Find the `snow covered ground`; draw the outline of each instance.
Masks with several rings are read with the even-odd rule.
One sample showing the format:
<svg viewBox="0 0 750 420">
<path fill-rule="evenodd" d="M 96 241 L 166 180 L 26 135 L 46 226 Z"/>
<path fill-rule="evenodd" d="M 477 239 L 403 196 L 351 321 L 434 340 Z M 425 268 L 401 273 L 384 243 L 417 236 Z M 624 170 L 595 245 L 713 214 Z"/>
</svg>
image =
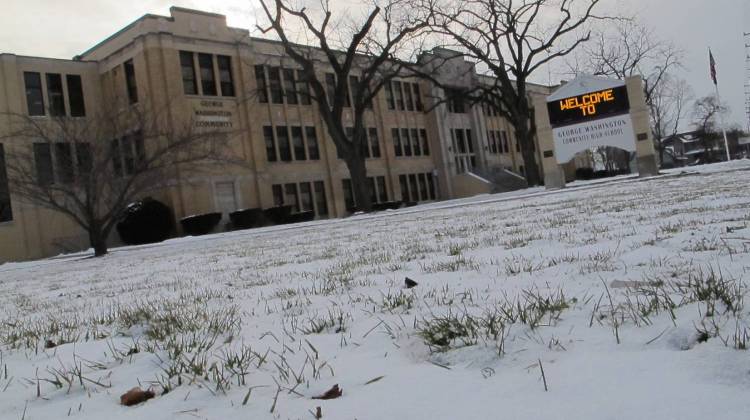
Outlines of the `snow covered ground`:
<svg viewBox="0 0 750 420">
<path fill-rule="evenodd" d="M 750 306 L 743 305 L 750 270 L 750 161 L 742 161 L 677 171 L 647 180 L 628 178 L 583 184 L 549 194 L 540 189 L 433 204 L 387 213 L 171 241 L 156 245 L 115 249 L 105 258 L 91 259 L 81 254 L 0 267 L 0 418 L 14 419 L 233 418 L 314 418 L 318 406 L 323 419 L 747 419 L 750 412 L 750 342 Z M 137 386 L 155 391 L 157 397 L 133 408 L 119 405 L 119 396 Z M 344 389 L 341 398 L 314 400 L 336 384 Z M 420 284 L 404 289 L 405 276 Z"/>
</svg>

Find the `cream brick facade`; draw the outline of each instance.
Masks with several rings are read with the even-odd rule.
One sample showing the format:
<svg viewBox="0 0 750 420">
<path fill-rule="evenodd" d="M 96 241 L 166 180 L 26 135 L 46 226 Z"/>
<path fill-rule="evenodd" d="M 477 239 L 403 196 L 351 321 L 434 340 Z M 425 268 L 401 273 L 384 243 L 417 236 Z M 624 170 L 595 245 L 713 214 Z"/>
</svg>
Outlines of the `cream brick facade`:
<svg viewBox="0 0 750 420">
<path fill-rule="evenodd" d="M 244 165 L 216 169 L 209 174 L 192 174 L 189 168 L 182 168 L 173 188 L 154 195 L 172 208 L 177 219 L 193 214 L 248 208 L 267 208 L 275 205 L 274 186 L 286 195 L 286 184 L 295 184 L 298 195 L 309 186 L 312 190 L 312 204 L 319 217 L 340 217 L 348 215 L 344 180 L 350 178 L 346 166 L 340 159 L 313 104 L 290 103 L 286 98 L 279 103 L 260 100 L 257 66 L 265 66 L 262 77 L 266 84 L 275 86 L 268 68 L 280 67 L 282 75 L 297 68 L 276 42 L 250 37 L 247 31 L 227 26 L 225 16 L 174 7 L 170 17 L 147 15 L 70 61 L 0 54 L 0 113 L 24 113 L 28 108 L 24 79 L 25 72 L 40 73 L 45 104 L 50 104 L 44 78 L 48 74 L 81 75 L 85 106 L 88 118 L 103 105 L 124 102 L 128 96 L 124 63 L 132 63 L 139 100 L 170 109 L 166 125 L 192 118 L 198 121 L 220 121 L 239 133 L 231 144 Z M 401 100 L 404 106 L 390 109 L 386 92 L 381 93 L 368 116 L 368 127 L 376 129 L 380 156 L 367 159 L 368 176 L 376 177 L 379 195 L 387 195 L 387 200 L 421 201 L 449 199 L 483 191 L 475 185 L 466 186 L 466 177 L 457 177 L 469 169 L 476 173 L 506 169 L 518 173 L 523 173 L 523 162 L 510 125 L 506 120 L 478 106 L 468 107 L 464 113 L 450 112 L 446 104 L 426 113 L 417 109 L 417 99 L 426 109 L 434 98 L 443 96 L 442 90 L 423 81 L 399 80 L 403 89 Z M 43 257 L 88 247 L 86 234 L 63 216 L 22 202 L 11 195 L 12 220 L 0 222 L 0 262 Z M 458 60 L 443 76 L 459 87 L 483 82 L 468 63 Z M 181 74 L 181 52 L 191 53 L 197 78 L 195 94 L 187 94 Z M 420 156 L 397 155 L 393 129 L 416 137 Z M 291 161 L 284 161 L 278 138 L 279 127 L 289 127 L 289 136 L 302 132 L 304 149 L 294 149 L 294 139 L 289 138 Z M 219 56 L 229 57 L 234 96 L 222 95 Z M 204 93 L 200 77 L 201 65 L 208 65 L 208 55 L 217 84 L 217 96 Z M 276 139 L 273 150 L 267 148 L 265 127 L 270 127 Z M 531 86 L 533 94 L 546 95 L 550 90 L 542 86 Z M 5 140 L 3 145 L 7 154 L 20 140 Z M 310 159 L 314 154 L 311 138 L 313 132 L 317 140 L 318 159 Z M 462 145 L 457 136 L 465 136 L 470 129 L 471 143 Z M 70 110 L 68 87 L 63 83 L 66 109 Z M 464 74 L 463 78 L 453 78 L 452 72 Z M 385 183 L 386 193 L 380 191 L 381 180 Z M 109 242 L 118 244 L 116 232 Z M 430 154 L 425 154 L 424 134 Z M 295 159 L 300 151 L 306 159 Z M 277 155 L 276 162 L 269 158 L 270 154 Z M 323 191 L 316 190 L 322 181 Z"/>
</svg>

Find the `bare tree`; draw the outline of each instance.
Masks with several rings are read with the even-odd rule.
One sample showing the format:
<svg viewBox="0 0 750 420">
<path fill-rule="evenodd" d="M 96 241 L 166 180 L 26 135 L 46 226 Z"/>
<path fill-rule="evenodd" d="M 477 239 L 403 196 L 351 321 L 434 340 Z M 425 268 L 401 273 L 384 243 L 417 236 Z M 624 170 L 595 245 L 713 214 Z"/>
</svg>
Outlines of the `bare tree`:
<svg viewBox="0 0 750 420">
<path fill-rule="evenodd" d="M 694 104 L 693 115 L 694 121 L 693 125 L 704 149 L 704 158 L 705 162 L 711 162 L 715 160 L 714 151 L 715 146 L 720 138 L 718 123 L 717 119 L 726 113 L 730 110 L 723 104 L 719 100 L 715 95 L 709 95 L 696 100 Z"/>
<path fill-rule="evenodd" d="M 165 128 L 163 113 L 140 106 L 115 111 L 116 107 L 101 110 L 95 115 L 84 119 L 57 117 L 42 120 L 23 114 L 6 114 L 11 124 L 0 138 L 5 141 L 7 174 L 10 193 L 24 202 L 61 213 L 85 230 L 96 257 L 107 254 L 107 239 L 129 204 L 174 183 L 180 165 L 190 164 L 191 171 L 209 167 L 211 163 L 233 161 L 228 143 L 231 135 L 222 129 L 200 127 L 192 120 Z"/>
<path fill-rule="evenodd" d="M 325 0 L 321 3 L 322 10 L 309 10 L 304 7 L 295 7 L 285 0 L 259 0 L 269 25 L 258 27 L 263 33 L 272 32 L 280 39 L 284 52 L 302 69 L 303 81 L 311 88 L 310 97 L 317 105 L 317 109 L 337 150 L 349 169 L 355 199 L 359 209 L 367 211 L 372 207 L 365 162 L 367 142 L 366 115 L 372 111 L 373 103 L 379 92 L 395 78 L 413 75 L 407 56 L 420 49 L 405 49 L 405 45 L 420 38 L 428 27 L 431 7 L 415 9 L 413 0 L 388 0 L 382 4 L 378 1 L 362 20 L 334 21 L 330 3 Z M 303 33 L 296 38 L 303 39 L 305 46 L 292 36 L 298 29 Z"/>
<path fill-rule="evenodd" d="M 652 128 L 656 144 L 655 145 L 659 154 L 659 162 L 663 162 L 664 158 L 665 146 L 663 140 L 678 133 L 683 122 L 687 116 L 689 110 L 688 105 L 693 98 L 693 91 L 684 79 L 680 79 L 668 74 L 663 79 L 653 93 L 649 104 Z"/>
<path fill-rule="evenodd" d="M 633 19 L 622 19 L 615 22 L 608 22 L 607 26 L 592 36 L 592 41 L 583 46 L 572 62 L 567 63 L 573 73 L 586 73 L 623 79 L 636 75 L 642 76 L 644 83 L 644 93 L 647 106 L 650 107 L 655 146 L 659 152 L 660 162 L 663 161 L 663 146 L 661 141 L 665 135 L 676 133 L 685 111 L 687 103 L 690 99 L 689 88 L 684 81 L 675 78 L 672 72 L 682 66 L 684 52 L 672 43 L 658 38 L 651 29 Z"/>
<path fill-rule="evenodd" d="M 484 66 L 495 79 L 494 84 L 477 88 L 478 100 L 494 106 L 513 126 L 517 140 L 520 144 L 528 183 L 535 186 L 541 183 L 533 145 L 536 132 L 528 88 L 529 79 L 539 71 L 554 61 L 570 54 L 590 38 L 590 32 L 587 28 L 589 21 L 600 18 L 593 13 L 601 0 L 478 0 L 460 1 L 456 0 L 441 6 L 438 21 L 434 28 L 436 32 L 449 38 L 458 49 L 464 52 L 466 58 Z"/>
</svg>

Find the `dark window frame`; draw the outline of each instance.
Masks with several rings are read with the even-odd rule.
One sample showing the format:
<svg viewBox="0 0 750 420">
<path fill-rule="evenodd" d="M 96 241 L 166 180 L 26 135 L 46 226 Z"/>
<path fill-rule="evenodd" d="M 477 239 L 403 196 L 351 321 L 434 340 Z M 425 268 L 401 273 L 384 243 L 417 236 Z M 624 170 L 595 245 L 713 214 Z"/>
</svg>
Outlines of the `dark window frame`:
<svg viewBox="0 0 750 420">
<path fill-rule="evenodd" d="M 46 109 L 42 81 L 41 73 L 37 72 L 24 72 L 24 78 L 27 106 L 27 110 L 30 116 L 46 116 Z"/>
<path fill-rule="evenodd" d="M 216 55 L 217 66 L 219 73 L 219 83 L 222 97 L 235 97 L 236 95 L 234 84 L 234 80 L 232 68 L 232 60 L 231 56 L 221 55 Z"/>
<path fill-rule="evenodd" d="M 49 102 L 49 108 L 50 116 L 55 117 L 63 117 L 67 115 L 62 77 L 62 75 L 58 73 L 45 73 L 47 93 L 47 97 Z"/>
<path fill-rule="evenodd" d="M 82 79 L 80 75 L 72 74 L 66 74 L 66 82 L 68 94 L 68 100 L 70 108 L 70 117 L 85 117 L 86 115 L 85 100 L 83 90 Z"/>
<path fill-rule="evenodd" d="M 0 223 L 13 222 L 12 202 L 12 198 L 10 194 L 7 172 L 7 166 L 4 145 L 0 142 Z"/>
<path fill-rule="evenodd" d="M 218 96 L 217 82 L 216 73 L 214 67 L 214 59 L 212 54 L 204 53 L 198 53 L 198 65 L 200 78 L 201 92 L 201 96 Z"/>
<path fill-rule="evenodd" d="M 199 95 L 198 88 L 197 77 L 194 60 L 194 53 L 189 51 L 179 51 L 179 55 L 183 88 L 183 93 L 187 95 Z"/>
<path fill-rule="evenodd" d="M 126 91 L 128 99 L 129 104 L 135 104 L 139 102 L 137 83 L 135 72 L 135 68 L 132 59 L 131 59 L 124 62 L 123 65 L 126 87 Z"/>
</svg>

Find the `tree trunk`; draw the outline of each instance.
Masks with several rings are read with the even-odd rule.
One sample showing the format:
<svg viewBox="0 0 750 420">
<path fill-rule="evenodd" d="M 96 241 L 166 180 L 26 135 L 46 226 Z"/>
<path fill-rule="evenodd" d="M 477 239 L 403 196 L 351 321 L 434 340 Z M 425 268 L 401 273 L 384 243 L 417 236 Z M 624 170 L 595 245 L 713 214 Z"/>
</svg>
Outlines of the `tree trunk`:
<svg viewBox="0 0 750 420">
<path fill-rule="evenodd" d="M 366 212 L 372 210 L 372 204 L 370 186 L 367 179 L 365 160 L 363 157 L 353 156 L 345 158 L 345 161 L 350 173 L 352 188 L 357 209 Z"/>
<path fill-rule="evenodd" d="M 529 187 L 541 185 L 541 179 L 537 162 L 536 163 L 535 153 L 533 145 L 534 141 L 534 135 L 530 129 L 527 120 L 523 120 L 518 123 L 514 124 L 516 139 L 519 143 L 521 148 L 521 153 L 523 158 L 525 170 L 525 176 Z"/>
<path fill-rule="evenodd" d="M 89 238 L 91 247 L 94 249 L 94 257 L 100 257 L 105 255 L 109 252 L 106 244 L 106 235 L 102 232 L 100 228 L 97 227 L 93 228 L 89 228 Z"/>
</svg>

